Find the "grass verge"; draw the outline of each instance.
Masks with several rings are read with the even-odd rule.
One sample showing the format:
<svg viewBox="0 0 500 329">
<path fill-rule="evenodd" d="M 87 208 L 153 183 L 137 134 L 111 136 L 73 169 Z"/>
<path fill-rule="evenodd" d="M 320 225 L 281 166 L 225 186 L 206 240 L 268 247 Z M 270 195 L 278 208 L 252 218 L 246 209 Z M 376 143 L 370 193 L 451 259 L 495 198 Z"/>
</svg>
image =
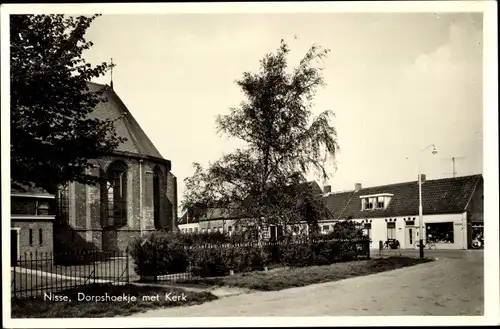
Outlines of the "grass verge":
<svg viewBox="0 0 500 329">
<path fill-rule="evenodd" d="M 270 271 L 266 272 L 262 271 L 237 274 L 233 276 L 210 278 L 196 278 L 185 280 L 178 283 L 202 286 L 228 286 L 265 291 L 273 291 L 319 283 L 336 281 L 357 276 L 363 276 L 415 265 L 426 263 L 433 260 L 428 258 L 420 259 L 405 257 L 393 257 L 338 263 L 322 266 L 316 266 L 297 268 L 291 268 L 279 271 Z"/>
<path fill-rule="evenodd" d="M 214 295 L 208 292 L 197 292 L 187 291 L 180 288 L 175 288 L 144 286 L 130 285 L 114 286 L 110 284 L 104 285 L 90 285 L 77 289 L 72 289 L 57 293 L 58 296 L 66 296 L 70 300 L 66 302 L 51 301 L 41 296 L 36 298 L 12 299 L 12 318 L 68 318 L 101 317 L 126 316 L 139 312 L 143 312 L 152 309 L 199 304 L 217 299 Z M 124 300 L 123 296 L 136 296 L 136 301 Z M 80 300 L 83 295 L 91 300 L 94 295 L 93 301 Z M 97 296 L 101 297 L 101 301 L 96 300 Z M 120 296 L 123 300 L 116 300 Z"/>
</svg>

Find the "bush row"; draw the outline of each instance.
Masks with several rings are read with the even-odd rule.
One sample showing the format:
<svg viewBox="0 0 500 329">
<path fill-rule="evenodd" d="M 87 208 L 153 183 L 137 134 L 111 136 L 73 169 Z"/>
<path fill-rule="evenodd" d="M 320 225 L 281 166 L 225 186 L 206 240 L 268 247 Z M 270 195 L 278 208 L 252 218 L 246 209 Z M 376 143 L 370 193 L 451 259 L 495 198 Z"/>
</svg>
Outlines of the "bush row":
<svg viewBox="0 0 500 329">
<path fill-rule="evenodd" d="M 290 239 L 282 241 L 278 244 L 264 244 L 260 245 L 256 243 L 236 244 L 240 241 L 233 241 L 219 236 L 220 233 L 215 232 L 211 238 L 207 235 L 203 238 L 193 240 L 193 236 L 171 233 L 155 232 L 143 237 L 137 237 L 130 246 L 130 252 L 134 262 L 136 274 L 143 276 L 164 275 L 189 271 L 195 275 L 205 277 L 228 275 L 232 269 L 236 273 L 262 269 L 266 266 L 274 264 L 281 264 L 289 266 L 299 266 L 322 265 L 344 260 L 352 260 L 358 255 L 359 251 L 356 246 L 361 244 L 349 240 L 341 241 L 336 240 L 318 241 L 299 241 Z"/>
</svg>

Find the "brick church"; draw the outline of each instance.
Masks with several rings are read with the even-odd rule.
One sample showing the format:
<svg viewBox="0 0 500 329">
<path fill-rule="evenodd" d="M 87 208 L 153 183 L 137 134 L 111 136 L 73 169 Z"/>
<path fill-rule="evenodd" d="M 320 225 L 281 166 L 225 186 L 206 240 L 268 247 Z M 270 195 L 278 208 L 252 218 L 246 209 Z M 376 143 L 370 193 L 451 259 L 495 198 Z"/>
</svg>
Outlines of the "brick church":
<svg viewBox="0 0 500 329">
<path fill-rule="evenodd" d="M 51 195 L 42 190 L 35 188 L 19 190 L 13 187 L 11 191 L 11 248 L 13 257 L 26 252 L 60 252 L 87 249 L 96 249 L 106 251 L 119 251 L 125 249 L 132 237 L 154 230 L 177 230 L 177 185 L 176 178 L 171 171 L 171 162 L 163 158 L 122 101 L 113 89 L 96 83 L 87 83 L 91 92 L 107 88 L 103 95 L 108 101 L 99 104 L 91 114 L 95 117 L 114 120 L 116 133 L 127 139 L 113 153 L 103 158 L 89 160 L 92 165 L 90 173 L 105 179 L 106 183 L 102 183 L 95 186 L 71 183 L 61 187 L 56 195 Z"/>
</svg>

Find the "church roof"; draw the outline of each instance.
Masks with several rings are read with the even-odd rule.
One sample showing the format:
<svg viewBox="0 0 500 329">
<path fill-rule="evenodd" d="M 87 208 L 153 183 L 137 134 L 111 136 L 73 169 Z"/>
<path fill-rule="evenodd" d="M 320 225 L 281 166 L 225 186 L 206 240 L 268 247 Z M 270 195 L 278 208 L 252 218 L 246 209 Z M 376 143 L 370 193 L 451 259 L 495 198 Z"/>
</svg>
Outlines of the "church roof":
<svg viewBox="0 0 500 329">
<path fill-rule="evenodd" d="M 142 156 L 147 156 L 162 159 L 164 159 L 152 142 L 140 126 L 126 106 L 114 90 L 108 86 L 92 82 L 88 82 L 88 87 L 91 92 L 99 91 L 106 87 L 103 95 L 108 101 L 99 103 L 89 117 L 104 120 L 108 119 L 115 120 L 115 128 L 117 135 L 128 139 L 119 145 L 115 151 L 136 154 Z"/>
</svg>

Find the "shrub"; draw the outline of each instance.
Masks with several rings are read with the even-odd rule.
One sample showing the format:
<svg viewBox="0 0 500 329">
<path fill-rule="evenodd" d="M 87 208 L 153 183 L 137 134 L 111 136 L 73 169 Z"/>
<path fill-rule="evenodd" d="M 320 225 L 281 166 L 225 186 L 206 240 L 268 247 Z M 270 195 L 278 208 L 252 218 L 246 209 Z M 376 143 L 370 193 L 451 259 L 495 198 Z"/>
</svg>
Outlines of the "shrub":
<svg viewBox="0 0 500 329">
<path fill-rule="evenodd" d="M 197 276 L 206 277 L 224 276 L 229 274 L 230 270 L 237 272 L 245 272 L 263 268 L 267 263 L 269 257 L 264 248 L 254 245 L 219 244 L 208 246 L 196 246 L 190 249 L 190 258 L 192 273 Z"/>
<path fill-rule="evenodd" d="M 342 221 L 335 224 L 333 230 L 324 236 L 324 238 L 329 239 L 355 240 L 359 240 L 367 238 L 363 231 L 362 225 L 360 223 L 350 220 Z"/>
<path fill-rule="evenodd" d="M 136 273 L 141 276 L 151 276 L 185 272 L 189 264 L 187 252 L 185 245 L 179 238 L 178 234 L 161 232 L 154 232 L 144 236 L 135 238 L 130 245 L 130 254 L 133 259 Z"/>
<path fill-rule="evenodd" d="M 229 271 L 227 257 L 227 249 L 214 247 L 207 248 L 203 247 L 199 248 L 194 247 L 196 248 L 190 249 L 190 254 L 191 270 L 194 275 L 204 277 L 224 276 L 229 274 Z"/>
<path fill-rule="evenodd" d="M 242 246 L 234 245 L 227 248 L 226 258 L 227 256 L 227 264 L 228 268 L 237 272 L 244 272 L 263 269 L 268 262 L 270 257 L 265 248 L 261 246 L 255 245 L 244 245 Z"/>
<path fill-rule="evenodd" d="M 217 244 L 227 243 L 231 240 L 226 234 L 219 232 L 209 232 L 211 233 L 206 232 L 202 233 L 192 233 L 186 234 L 178 233 L 178 237 L 181 242 L 187 246 L 191 246 L 203 244 Z"/>
<path fill-rule="evenodd" d="M 279 246 L 281 253 L 281 260 L 285 265 L 292 266 L 308 266 L 313 264 L 314 254 L 313 256 L 314 251 L 311 245 L 303 242 L 301 243 L 288 242 Z"/>
<path fill-rule="evenodd" d="M 279 246 L 280 251 L 279 262 L 289 266 L 298 266 L 327 265 L 339 261 L 352 260 L 356 258 L 359 252 L 363 254 L 364 250 L 358 250 L 357 246 L 364 242 L 361 240 L 344 240 L 332 239 L 328 240 L 310 239 L 305 241 L 298 241 L 288 240 L 283 244 Z"/>
</svg>

